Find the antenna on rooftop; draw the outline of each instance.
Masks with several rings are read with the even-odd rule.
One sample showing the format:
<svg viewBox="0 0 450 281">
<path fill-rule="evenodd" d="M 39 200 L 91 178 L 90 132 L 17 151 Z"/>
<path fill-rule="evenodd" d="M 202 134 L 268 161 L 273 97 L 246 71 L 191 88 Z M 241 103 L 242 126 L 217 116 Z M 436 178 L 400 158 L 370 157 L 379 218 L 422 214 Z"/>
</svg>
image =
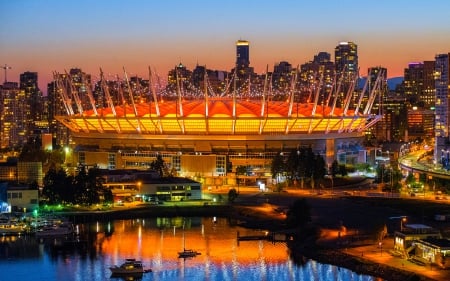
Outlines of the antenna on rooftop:
<svg viewBox="0 0 450 281">
<path fill-rule="evenodd" d="M 4 69 L 4 79 L 5 77 L 4 83 L 8 82 L 7 81 L 7 70 L 12 68 L 6 64 L 0 68 Z"/>
</svg>

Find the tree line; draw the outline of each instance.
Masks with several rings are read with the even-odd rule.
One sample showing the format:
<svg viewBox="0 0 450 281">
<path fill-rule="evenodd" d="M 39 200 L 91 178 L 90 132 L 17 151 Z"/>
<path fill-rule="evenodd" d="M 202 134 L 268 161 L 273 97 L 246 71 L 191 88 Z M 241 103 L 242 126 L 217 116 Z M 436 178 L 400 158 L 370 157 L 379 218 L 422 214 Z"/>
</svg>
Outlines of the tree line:
<svg viewBox="0 0 450 281">
<path fill-rule="evenodd" d="M 278 154 L 273 158 L 271 168 L 272 177 L 276 179 L 277 185 L 281 188 L 281 183 L 286 182 L 290 185 L 298 185 L 299 182 L 302 188 L 306 184 L 314 188 L 315 184 L 319 183 L 327 173 L 326 164 L 324 159 L 320 154 L 316 154 L 313 152 L 311 147 L 305 147 L 291 150 L 287 156 L 281 153 Z"/>
<path fill-rule="evenodd" d="M 86 169 L 86 167 L 82 165 L 78 167 L 78 172 L 75 176 L 69 175 L 62 169 L 50 168 L 43 180 L 43 189 L 42 193 L 45 198 L 47 198 L 49 204 L 69 203 L 87 205 L 97 204 L 103 202 L 113 202 L 113 196 L 111 190 L 103 186 L 103 179 L 101 176 L 100 170 L 96 167 Z"/>
</svg>

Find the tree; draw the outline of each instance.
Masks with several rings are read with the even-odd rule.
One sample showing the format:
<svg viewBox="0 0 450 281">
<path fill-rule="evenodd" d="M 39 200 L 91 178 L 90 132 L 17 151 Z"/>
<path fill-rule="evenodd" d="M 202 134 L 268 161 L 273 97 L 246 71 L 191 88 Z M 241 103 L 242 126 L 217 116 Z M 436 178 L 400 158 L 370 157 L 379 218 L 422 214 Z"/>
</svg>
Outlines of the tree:
<svg viewBox="0 0 450 281">
<path fill-rule="evenodd" d="M 46 174 L 44 177 L 43 182 L 43 196 L 45 196 L 50 204 L 59 203 L 61 199 L 58 190 L 58 185 L 63 183 L 58 181 L 57 172 L 55 169 L 50 169 Z"/>
<path fill-rule="evenodd" d="M 411 173 L 409 173 L 405 180 L 406 184 L 411 184 L 415 182 L 415 178 L 413 174 Z"/>
<path fill-rule="evenodd" d="M 330 171 L 332 176 L 335 177 L 336 177 L 337 174 L 339 174 L 339 165 L 337 160 L 334 160 L 332 163 L 331 167 L 331 171 Z"/>
<path fill-rule="evenodd" d="M 299 179 L 299 174 L 300 158 L 300 153 L 299 151 L 295 149 L 296 150 L 292 150 L 287 158 L 286 165 L 286 174 L 289 181 L 291 183 L 296 180 Z"/>
<path fill-rule="evenodd" d="M 273 159 L 272 162 L 271 168 L 272 178 L 275 178 L 277 182 L 277 184 L 280 180 L 281 175 L 284 174 L 285 170 L 285 165 L 283 157 L 280 153 L 277 153 Z"/>
<path fill-rule="evenodd" d="M 88 202 L 88 195 L 86 192 L 87 173 L 84 165 L 80 165 L 78 168 L 78 172 L 76 176 L 74 177 L 72 182 L 74 195 L 74 202 L 72 203 L 81 204 L 87 204 Z"/>
<path fill-rule="evenodd" d="M 305 198 L 301 198 L 303 199 L 298 199 L 290 206 L 288 211 L 286 215 L 286 223 L 288 227 L 302 227 L 306 225 L 307 223 L 311 221 L 311 216 L 310 207 Z"/>
<path fill-rule="evenodd" d="M 326 169 L 325 166 L 326 166 L 324 158 L 320 155 L 319 154 L 315 156 L 313 164 L 314 168 L 313 173 L 313 175 L 312 175 L 315 180 L 322 179 L 323 179 L 326 173 Z"/>
<path fill-rule="evenodd" d="M 347 169 L 345 165 L 346 164 L 341 164 L 338 166 L 339 174 L 344 177 L 345 176 L 347 176 L 348 172 L 347 173 Z"/>
<path fill-rule="evenodd" d="M 232 188 L 234 189 L 230 189 L 228 193 L 228 201 L 231 203 L 233 203 L 238 196 L 238 194 L 236 190 L 237 189 Z"/>
<path fill-rule="evenodd" d="M 153 170 L 157 171 L 160 176 L 160 177 L 164 177 L 165 165 L 165 163 L 163 159 L 161 154 L 158 154 L 156 160 L 152 161 L 150 165 L 150 168 Z"/>
<path fill-rule="evenodd" d="M 98 167 L 94 167 L 89 169 L 87 174 L 86 181 L 86 185 L 85 185 L 87 197 L 87 203 L 90 204 L 95 204 L 100 203 L 100 196 L 103 196 L 104 191 L 103 186 L 103 179 L 101 176 L 100 169 L 99 171 Z"/>
</svg>

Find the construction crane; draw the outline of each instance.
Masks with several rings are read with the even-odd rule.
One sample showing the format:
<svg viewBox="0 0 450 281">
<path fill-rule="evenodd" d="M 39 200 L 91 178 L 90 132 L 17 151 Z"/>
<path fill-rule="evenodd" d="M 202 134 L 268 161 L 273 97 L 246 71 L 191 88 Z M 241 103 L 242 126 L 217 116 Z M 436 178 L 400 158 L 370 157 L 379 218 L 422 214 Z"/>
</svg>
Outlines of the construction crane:
<svg viewBox="0 0 450 281">
<path fill-rule="evenodd" d="M 4 83 L 8 82 L 7 81 L 7 70 L 12 68 L 6 64 L 0 68 L 4 69 L 4 75 L 5 79 Z"/>
</svg>

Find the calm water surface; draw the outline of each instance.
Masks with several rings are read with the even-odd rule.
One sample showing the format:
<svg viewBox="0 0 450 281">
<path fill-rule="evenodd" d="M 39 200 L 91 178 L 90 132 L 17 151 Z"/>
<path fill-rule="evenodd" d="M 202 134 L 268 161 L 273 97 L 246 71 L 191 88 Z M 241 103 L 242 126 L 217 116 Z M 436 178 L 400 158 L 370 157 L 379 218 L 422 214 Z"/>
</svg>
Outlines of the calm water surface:
<svg viewBox="0 0 450 281">
<path fill-rule="evenodd" d="M 109 267 L 120 263 L 127 258 L 135 258 L 143 261 L 146 267 L 151 268 L 153 272 L 144 274 L 141 280 L 208 280 L 212 281 L 227 280 L 278 280 L 315 280 L 370 281 L 379 279 L 369 276 L 359 275 L 349 270 L 309 260 L 298 264 L 292 261 L 285 243 L 273 243 L 266 241 L 237 241 L 237 233 L 242 236 L 249 235 L 263 235 L 262 231 L 250 230 L 236 226 L 233 222 L 226 219 L 202 218 L 154 218 L 150 219 L 120 220 L 109 222 L 76 225 L 80 234 L 74 239 L 53 239 L 39 240 L 34 237 L 0 237 L 0 280 L 5 281 L 36 280 L 48 281 L 57 280 L 71 281 L 98 280 L 125 280 L 121 278 L 112 278 Z M 185 247 L 194 249 L 201 252 L 199 256 L 189 259 L 178 259 L 177 253 Z"/>
</svg>

